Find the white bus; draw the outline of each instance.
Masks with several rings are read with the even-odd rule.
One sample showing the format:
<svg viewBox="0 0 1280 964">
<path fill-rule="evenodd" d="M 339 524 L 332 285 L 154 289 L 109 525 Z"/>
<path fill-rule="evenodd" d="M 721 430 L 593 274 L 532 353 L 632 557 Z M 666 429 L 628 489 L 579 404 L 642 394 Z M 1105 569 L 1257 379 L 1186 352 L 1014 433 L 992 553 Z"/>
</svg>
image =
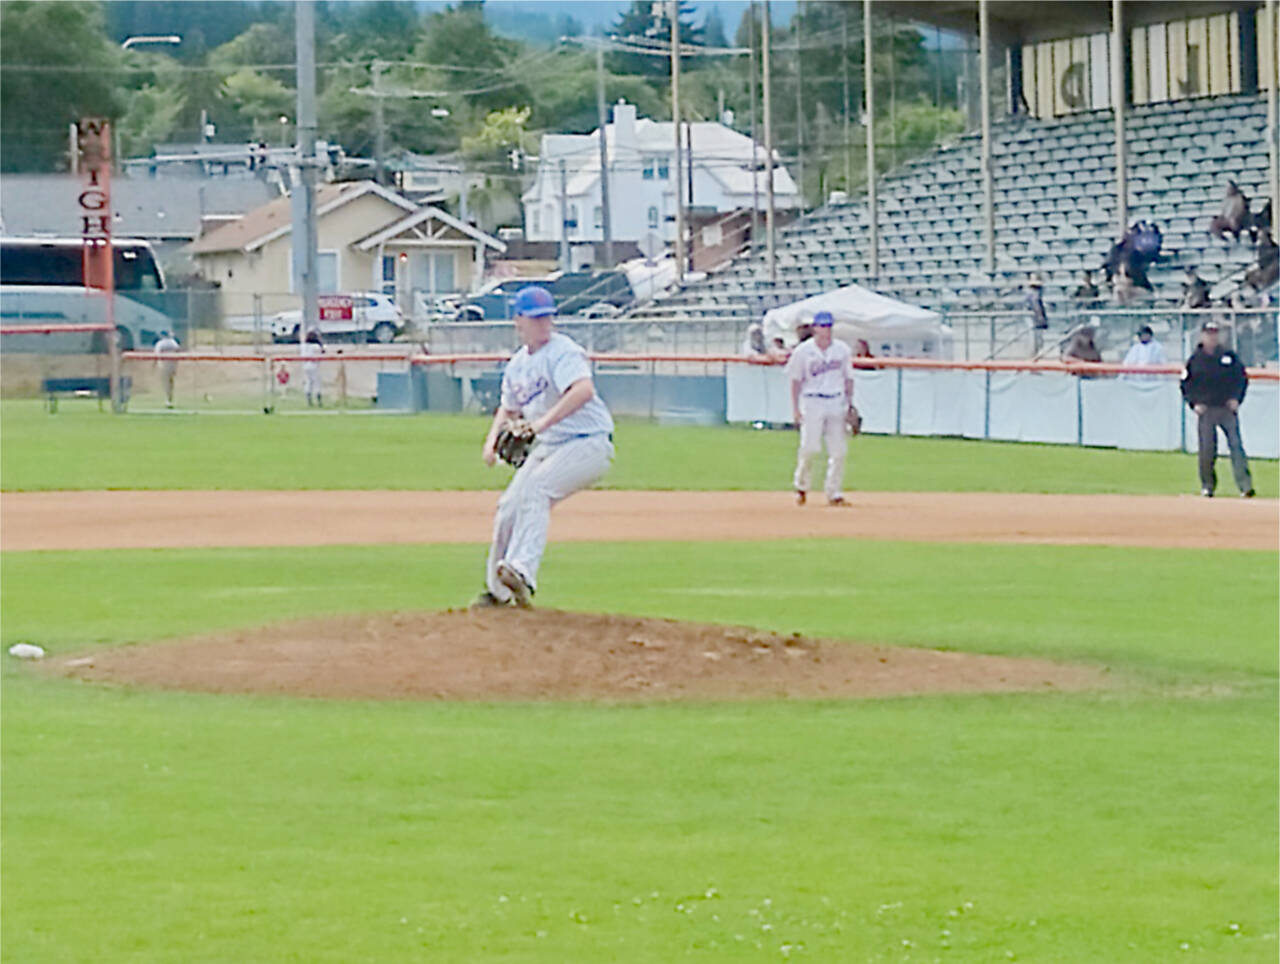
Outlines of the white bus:
<svg viewBox="0 0 1280 964">
<path fill-rule="evenodd" d="M 0 322 L 7 324 L 70 324 L 106 321 L 106 305 L 100 291 L 85 286 L 83 241 L 77 238 L 0 237 Z M 148 242 L 130 239 L 112 239 L 115 287 L 114 318 L 122 350 L 152 346 L 162 331 L 173 329 L 172 319 L 146 300 L 164 291 L 164 277 Z M 6 349 L 22 351 L 22 346 L 6 344 Z M 31 336 L 11 336 L 24 339 Z"/>
</svg>

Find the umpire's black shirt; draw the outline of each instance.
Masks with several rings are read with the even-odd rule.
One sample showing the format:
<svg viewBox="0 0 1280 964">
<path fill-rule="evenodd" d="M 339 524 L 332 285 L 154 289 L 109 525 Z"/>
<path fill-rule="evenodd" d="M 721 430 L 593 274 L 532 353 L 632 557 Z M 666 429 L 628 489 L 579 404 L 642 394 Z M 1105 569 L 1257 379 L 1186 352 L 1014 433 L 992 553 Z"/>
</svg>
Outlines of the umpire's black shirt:
<svg viewBox="0 0 1280 964">
<path fill-rule="evenodd" d="M 1244 366 L 1234 351 L 1217 346 L 1211 351 L 1206 351 L 1200 345 L 1187 361 L 1181 384 L 1182 395 L 1188 405 L 1204 404 L 1210 406 L 1224 406 L 1230 398 L 1242 403 L 1245 396 L 1248 381 Z"/>
</svg>

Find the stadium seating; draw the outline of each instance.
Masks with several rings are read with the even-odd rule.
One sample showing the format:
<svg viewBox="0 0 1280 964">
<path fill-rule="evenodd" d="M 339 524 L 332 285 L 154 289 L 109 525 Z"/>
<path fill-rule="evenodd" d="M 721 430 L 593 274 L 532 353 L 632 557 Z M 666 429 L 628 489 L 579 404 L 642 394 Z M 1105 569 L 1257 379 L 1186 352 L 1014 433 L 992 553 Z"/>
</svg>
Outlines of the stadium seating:
<svg viewBox="0 0 1280 964">
<path fill-rule="evenodd" d="M 1114 181 L 1114 121 L 1110 111 L 1094 111 L 1048 121 L 1014 117 L 994 127 L 993 145 L 997 270 L 989 279 L 982 270 L 984 252 L 980 136 L 970 133 L 937 148 L 883 177 L 879 187 L 880 274 L 872 280 L 869 273 L 867 208 L 864 200 L 819 208 L 780 231 L 776 246 L 777 282 L 768 281 L 763 244 L 669 297 L 633 310 L 633 319 L 756 319 L 765 308 L 854 282 L 927 307 L 956 310 L 1019 306 L 1022 285 L 1032 271 L 1044 277 L 1046 302 L 1065 302 L 1084 268 L 1099 268 L 1116 236 Z M 1163 260 L 1150 271 L 1156 305 L 1169 306 L 1181 298 L 1182 267 L 1193 264 L 1210 283 L 1240 272 L 1254 257 L 1247 245 L 1228 247 L 1207 235 L 1208 220 L 1217 212 L 1227 179 L 1233 179 L 1260 207 L 1267 194 L 1266 105 L 1264 97 L 1252 94 L 1209 97 L 1133 108 L 1128 116 L 1130 220 L 1155 220 L 1163 232 Z"/>
</svg>

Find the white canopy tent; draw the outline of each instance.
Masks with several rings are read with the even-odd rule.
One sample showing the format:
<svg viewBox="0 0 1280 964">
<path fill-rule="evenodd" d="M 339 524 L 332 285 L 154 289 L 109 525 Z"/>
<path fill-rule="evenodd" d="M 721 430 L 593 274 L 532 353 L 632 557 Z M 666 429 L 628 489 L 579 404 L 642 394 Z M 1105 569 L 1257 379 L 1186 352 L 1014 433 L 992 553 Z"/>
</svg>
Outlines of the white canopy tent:
<svg viewBox="0 0 1280 964">
<path fill-rule="evenodd" d="M 834 317 L 834 336 L 853 345 L 859 339 L 865 340 L 874 355 L 882 357 L 952 357 L 952 328 L 942 323 L 939 313 L 891 298 L 854 284 L 770 310 L 764 316 L 765 337 L 768 343 L 779 337 L 790 347 L 796 343 L 795 327 L 798 323 L 811 320 L 816 313 L 827 310 Z"/>
</svg>

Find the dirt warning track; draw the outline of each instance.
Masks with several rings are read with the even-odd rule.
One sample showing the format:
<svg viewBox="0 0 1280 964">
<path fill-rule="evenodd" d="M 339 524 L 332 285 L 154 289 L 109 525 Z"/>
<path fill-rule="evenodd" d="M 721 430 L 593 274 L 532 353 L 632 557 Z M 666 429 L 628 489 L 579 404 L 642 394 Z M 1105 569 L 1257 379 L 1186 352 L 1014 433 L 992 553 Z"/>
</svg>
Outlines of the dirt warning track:
<svg viewBox="0 0 1280 964">
<path fill-rule="evenodd" d="M 798 508 L 787 492 L 705 492 L 595 491 L 578 494 L 554 511 L 551 536 L 555 542 L 628 540 L 713 541 L 823 538 L 1276 550 L 1280 545 L 1280 507 L 1275 500 L 1205 499 L 1189 496 L 1062 495 L 971 493 L 852 493 L 848 508 L 828 508 L 819 497 Z M 354 544 L 480 543 L 488 541 L 498 492 L 372 491 L 111 491 L 7 493 L 0 497 L 0 548 L 10 550 L 290 546 Z"/>
</svg>

